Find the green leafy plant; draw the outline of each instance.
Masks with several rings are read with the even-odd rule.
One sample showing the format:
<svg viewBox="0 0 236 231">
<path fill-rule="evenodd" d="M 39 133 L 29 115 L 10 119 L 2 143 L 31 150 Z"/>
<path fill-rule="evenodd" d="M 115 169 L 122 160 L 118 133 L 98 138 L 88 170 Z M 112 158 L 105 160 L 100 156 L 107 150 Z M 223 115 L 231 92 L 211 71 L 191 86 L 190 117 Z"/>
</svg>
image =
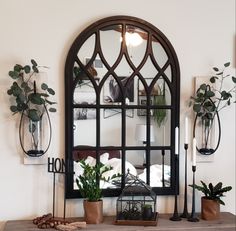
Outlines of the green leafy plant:
<svg viewBox="0 0 236 231">
<path fill-rule="evenodd" d="M 41 120 L 42 117 L 47 107 L 50 106 L 49 111 L 52 112 L 56 112 L 56 109 L 52 105 L 56 103 L 49 100 L 50 95 L 54 95 L 56 92 L 45 83 L 41 83 L 41 88 L 42 92 L 37 92 L 36 85 L 37 78 L 40 76 L 35 74 L 39 73 L 39 68 L 43 68 L 42 66 L 38 66 L 37 62 L 31 58 L 31 64 L 27 65 L 16 64 L 13 68 L 13 70 L 10 70 L 8 74 L 14 81 L 9 90 L 8 88 L 7 94 L 15 99 L 15 103 L 9 107 L 13 114 L 19 113 L 23 113 L 31 120 L 35 122 Z M 33 82 L 32 78 L 34 76 L 35 80 Z"/>
<path fill-rule="evenodd" d="M 202 181 L 201 182 L 202 185 L 196 185 L 195 183 L 195 188 L 203 193 L 204 193 L 205 196 L 203 196 L 207 199 L 218 201 L 220 204 L 224 205 L 226 204 L 222 201 L 221 197 L 224 197 L 224 193 L 229 191 L 233 188 L 230 186 L 223 187 L 223 186 L 222 182 L 217 183 L 215 186 L 211 183 L 207 186 L 207 184 Z M 193 185 L 188 185 L 191 187 L 193 187 Z"/>
<path fill-rule="evenodd" d="M 80 160 L 80 164 L 84 171 L 81 175 L 76 178 L 76 182 L 82 197 L 87 199 L 89 201 L 97 201 L 101 199 L 102 195 L 102 190 L 99 186 L 98 182 L 101 180 L 106 181 L 104 182 L 109 182 L 116 178 L 122 176 L 119 174 L 115 174 L 110 177 L 104 177 L 103 174 L 113 169 L 111 166 L 107 166 L 102 163 L 98 163 L 94 166 L 92 166 L 86 163 L 85 160 Z"/>
<path fill-rule="evenodd" d="M 167 114 L 166 109 L 154 109 L 153 112 L 153 116 L 158 126 L 161 127 L 161 125 L 165 123 Z M 154 105 L 166 105 L 166 99 L 165 94 L 162 94 L 158 95 L 154 96 L 153 102 L 154 100 Z"/>
<path fill-rule="evenodd" d="M 226 69 L 230 66 L 230 62 L 227 62 L 222 69 L 216 68 L 218 67 L 213 67 L 214 75 L 210 77 L 210 81 L 211 85 L 203 83 L 199 87 L 196 92 L 195 96 L 191 96 L 190 102 L 189 106 L 193 108 L 193 110 L 196 114 L 201 120 L 200 120 L 204 128 L 205 140 L 205 147 L 206 149 L 209 139 L 210 133 L 213 123 L 215 117 L 221 110 L 235 102 L 233 97 L 236 91 L 236 78 L 227 73 Z M 233 85 L 229 90 L 224 89 L 224 83 L 227 78 L 231 78 Z"/>
</svg>

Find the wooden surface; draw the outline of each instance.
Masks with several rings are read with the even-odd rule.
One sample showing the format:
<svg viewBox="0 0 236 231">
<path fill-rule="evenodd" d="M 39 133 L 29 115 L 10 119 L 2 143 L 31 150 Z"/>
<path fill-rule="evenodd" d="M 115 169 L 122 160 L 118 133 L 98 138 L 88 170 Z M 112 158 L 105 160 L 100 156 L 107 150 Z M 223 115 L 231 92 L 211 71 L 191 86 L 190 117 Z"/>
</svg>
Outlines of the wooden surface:
<svg viewBox="0 0 236 231">
<path fill-rule="evenodd" d="M 221 213 L 221 219 L 214 221 L 210 221 L 200 220 L 200 222 L 189 222 L 185 220 L 187 219 L 182 219 L 182 221 L 170 221 L 169 219 L 170 215 L 164 214 L 159 215 L 158 223 L 156 227 L 150 226 L 145 227 L 143 226 L 122 226 L 114 225 L 115 217 L 105 217 L 104 223 L 97 225 L 87 225 L 86 231 L 93 231 L 97 230 L 108 231 L 144 231 L 142 230 L 152 231 L 156 230 L 157 231 L 186 231 L 190 230 L 195 231 L 236 231 L 236 216 L 229 213 Z M 42 231 L 42 229 L 38 229 L 37 226 L 32 223 L 32 221 L 27 221 L 19 220 L 17 221 L 7 221 L 5 227 L 2 231 Z M 55 231 L 55 229 L 45 229 L 48 231 Z"/>
</svg>

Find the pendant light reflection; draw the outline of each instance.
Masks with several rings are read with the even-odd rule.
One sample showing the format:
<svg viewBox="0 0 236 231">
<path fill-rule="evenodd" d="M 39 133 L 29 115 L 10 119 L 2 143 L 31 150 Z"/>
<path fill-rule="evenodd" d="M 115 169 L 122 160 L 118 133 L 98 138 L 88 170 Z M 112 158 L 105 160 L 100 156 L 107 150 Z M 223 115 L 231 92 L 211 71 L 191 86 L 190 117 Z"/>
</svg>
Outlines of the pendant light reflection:
<svg viewBox="0 0 236 231">
<path fill-rule="evenodd" d="M 133 32 L 135 33 L 126 32 L 125 34 L 125 38 L 126 44 L 127 46 L 131 46 L 135 47 L 141 45 L 143 41 L 142 37 L 137 33 Z M 121 40 L 122 42 L 122 37 Z"/>
</svg>

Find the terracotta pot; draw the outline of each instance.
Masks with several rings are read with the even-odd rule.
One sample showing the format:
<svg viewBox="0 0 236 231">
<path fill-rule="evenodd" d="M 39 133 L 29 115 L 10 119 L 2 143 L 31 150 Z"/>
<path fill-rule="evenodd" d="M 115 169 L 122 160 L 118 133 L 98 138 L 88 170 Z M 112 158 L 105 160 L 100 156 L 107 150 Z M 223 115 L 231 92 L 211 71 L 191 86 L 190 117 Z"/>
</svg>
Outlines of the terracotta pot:
<svg viewBox="0 0 236 231">
<path fill-rule="evenodd" d="M 201 215 L 202 219 L 207 220 L 212 220 L 219 219 L 220 215 L 220 206 L 219 202 L 218 202 L 214 200 L 208 199 L 204 197 L 202 197 L 201 200 Z"/>
<path fill-rule="evenodd" d="M 84 215 L 86 223 L 91 224 L 98 224 L 103 222 L 103 202 L 102 200 L 98 201 L 91 202 L 91 201 L 84 200 L 83 207 L 84 205 Z"/>
</svg>

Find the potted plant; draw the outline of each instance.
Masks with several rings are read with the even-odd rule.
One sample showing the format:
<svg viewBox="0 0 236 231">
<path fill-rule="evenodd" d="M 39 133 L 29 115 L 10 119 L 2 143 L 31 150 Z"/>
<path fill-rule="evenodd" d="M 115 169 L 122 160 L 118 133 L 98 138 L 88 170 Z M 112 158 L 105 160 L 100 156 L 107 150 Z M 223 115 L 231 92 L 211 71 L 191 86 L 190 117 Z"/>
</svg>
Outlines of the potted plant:
<svg viewBox="0 0 236 231">
<path fill-rule="evenodd" d="M 222 182 L 217 183 L 214 187 L 212 183 L 209 183 L 208 187 L 207 184 L 202 181 L 201 182 L 202 185 L 195 185 L 195 188 L 203 193 L 204 193 L 204 195 L 201 199 L 201 215 L 202 219 L 209 220 L 219 219 L 220 215 L 220 204 L 223 205 L 225 205 L 221 198 L 224 197 L 224 193 L 229 191 L 233 188 L 230 186 L 223 187 Z M 194 185 L 190 185 L 191 187 Z"/>
<path fill-rule="evenodd" d="M 153 218 L 152 205 L 150 204 L 144 204 L 142 207 L 142 216 L 143 220 L 151 220 Z"/>
<path fill-rule="evenodd" d="M 188 106 L 192 106 L 193 110 L 196 114 L 194 125 L 194 138 L 195 134 L 196 121 L 199 120 L 199 124 L 201 125 L 202 129 L 203 136 L 203 141 L 202 146 L 197 150 L 202 154 L 209 155 L 214 153 L 218 147 L 220 142 L 220 136 L 221 136 L 220 132 L 221 128 L 220 127 L 220 123 L 219 112 L 223 109 L 235 102 L 234 97 L 236 89 L 236 78 L 228 73 L 227 69 L 230 65 L 230 62 L 227 62 L 222 69 L 217 68 L 213 66 L 214 74 L 210 79 L 210 84 L 203 83 L 199 87 L 196 92 L 195 96 L 191 96 L 190 105 Z M 214 148 L 210 146 L 210 141 L 211 133 L 213 126 L 213 121 L 217 118 L 219 130 L 218 141 L 216 147 Z M 224 88 L 224 83 L 227 78 L 232 78 L 233 86 L 229 89 Z"/>
<path fill-rule="evenodd" d="M 105 173 L 113 169 L 113 167 L 104 165 L 102 162 L 98 163 L 94 166 L 92 166 L 85 162 L 86 161 L 81 159 L 80 164 L 83 170 L 83 174 L 79 175 L 77 179 L 76 177 L 76 182 L 80 192 L 81 196 L 85 199 L 83 203 L 84 208 L 85 220 L 87 223 L 94 224 L 102 223 L 103 221 L 103 201 L 101 200 L 102 196 L 102 190 L 99 186 L 99 183 L 102 179 L 102 181 L 109 182 L 115 179 L 116 178 L 122 176 L 119 174 L 115 174 L 110 177 L 104 177 L 104 173 Z"/>
<path fill-rule="evenodd" d="M 21 117 L 19 132 L 21 147 L 25 153 L 31 156 L 39 156 L 44 154 L 47 150 L 50 144 L 50 139 L 48 142 L 48 146 L 42 151 L 42 123 L 43 117 L 45 114 L 50 123 L 48 112 L 56 112 L 55 108 L 51 106 L 56 103 L 50 100 L 49 101 L 50 95 L 55 95 L 55 91 L 51 88 L 50 89 L 46 83 L 41 83 L 41 89 L 37 88 L 37 81 L 40 79 L 39 70 L 43 66 L 38 66 L 37 62 L 31 58 L 31 64 L 24 65 L 18 64 L 14 65 L 13 69 L 8 72 L 9 76 L 14 80 L 10 88 L 6 93 L 13 99 L 13 103 L 10 107 L 10 109 L 13 114 L 20 113 Z M 29 135 L 29 140 L 24 137 L 24 139 L 31 142 L 29 146 L 29 150 L 27 151 L 22 142 L 22 138 L 23 134 L 25 136 Z M 49 109 L 47 109 L 49 105 Z M 26 132 L 25 127 L 27 130 Z"/>
</svg>

